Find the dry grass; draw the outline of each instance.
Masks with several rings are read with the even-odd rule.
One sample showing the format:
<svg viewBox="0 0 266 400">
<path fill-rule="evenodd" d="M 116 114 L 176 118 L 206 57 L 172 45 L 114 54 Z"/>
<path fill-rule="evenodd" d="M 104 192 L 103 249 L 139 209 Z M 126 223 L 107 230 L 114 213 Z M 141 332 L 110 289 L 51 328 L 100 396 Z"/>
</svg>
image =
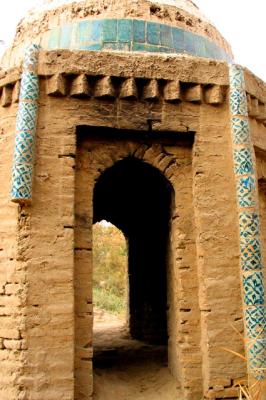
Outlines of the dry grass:
<svg viewBox="0 0 266 400">
<path fill-rule="evenodd" d="M 241 380 L 234 385 L 239 389 L 239 395 L 238 400 L 266 400 L 265 394 L 266 384 L 266 380 L 260 381 L 256 381 L 253 383 L 250 382 L 249 377 L 245 380 Z M 252 345 L 256 339 L 245 338 L 242 333 L 237 330 L 234 326 L 231 326 L 244 343 L 246 349 L 248 350 Z M 227 348 L 221 348 L 224 350 L 231 353 L 240 358 L 247 364 L 247 357 L 239 353 Z M 261 368 L 261 370 L 265 370 L 265 368 Z M 258 333 L 258 338 L 260 335 Z"/>
</svg>

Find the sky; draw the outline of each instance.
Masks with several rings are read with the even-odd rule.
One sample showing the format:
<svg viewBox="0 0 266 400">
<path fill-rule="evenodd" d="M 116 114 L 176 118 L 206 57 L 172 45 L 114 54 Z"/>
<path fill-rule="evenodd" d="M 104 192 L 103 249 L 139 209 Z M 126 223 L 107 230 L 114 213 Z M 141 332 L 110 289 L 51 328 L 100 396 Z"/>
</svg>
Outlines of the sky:
<svg viewBox="0 0 266 400">
<path fill-rule="evenodd" d="M 265 52 L 266 26 L 265 18 L 266 12 L 266 0 L 192 0 L 197 4 L 201 10 L 214 24 L 231 45 L 234 53 L 236 62 L 248 68 L 259 77 L 266 82 L 266 56 Z M 5 46 L 0 44 L 0 55 L 6 45 L 11 42 L 15 32 L 16 25 L 28 9 L 36 5 L 39 0 L 8 0 L 2 5 L 0 17 L 0 40 L 5 41 Z"/>
</svg>

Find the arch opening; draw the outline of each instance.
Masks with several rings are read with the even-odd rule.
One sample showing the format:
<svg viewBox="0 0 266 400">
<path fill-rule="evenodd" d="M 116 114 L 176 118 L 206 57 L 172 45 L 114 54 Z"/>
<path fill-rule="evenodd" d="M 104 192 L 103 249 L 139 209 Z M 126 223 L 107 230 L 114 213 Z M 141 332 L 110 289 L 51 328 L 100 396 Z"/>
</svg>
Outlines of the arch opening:
<svg viewBox="0 0 266 400">
<path fill-rule="evenodd" d="M 119 400 L 138 394 L 142 397 L 142 391 L 155 400 L 159 399 L 166 389 L 169 394 L 170 398 L 175 398 L 177 387 L 176 382 L 168 369 L 168 345 L 173 339 L 172 319 L 170 309 L 171 295 L 168 283 L 171 266 L 171 249 L 170 242 L 173 190 L 172 185 L 158 169 L 143 161 L 132 157 L 126 157 L 104 171 L 95 183 L 93 197 L 93 224 L 106 220 L 123 232 L 127 243 L 127 271 L 128 297 L 126 318 L 122 321 L 115 317 L 99 324 L 98 316 L 94 314 L 93 358 L 94 380 L 94 400 L 108 400 L 114 397 Z M 171 372 L 173 366 L 169 365 Z"/>
<path fill-rule="evenodd" d="M 148 164 L 132 157 L 128 157 L 118 162 L 104 172 L 95 184 L 94 193 L 94 223 L 104 220 L 108 220 L 125 234 L 128 244 L 128 273 L 129 291 L 128 324 L 129 333 L 132 338 L 151 344 L 166 345 L 168 340 L 167 317 L 167 266 L 169 255 L 169 227 L 171 212 L 172 186 L 160 171 Z"/>
<path fill-rule="evenodd" d="M 105 220 L 103 220 L 93 225 L 93 293 L 94 313 L 102 314 L 107 313 L 118 315 L 121 319 L 125 320 L 127 313 L 128 297 L 127 248 L 126 238 L 123 234 L 117 227 Z"/>
</svg>

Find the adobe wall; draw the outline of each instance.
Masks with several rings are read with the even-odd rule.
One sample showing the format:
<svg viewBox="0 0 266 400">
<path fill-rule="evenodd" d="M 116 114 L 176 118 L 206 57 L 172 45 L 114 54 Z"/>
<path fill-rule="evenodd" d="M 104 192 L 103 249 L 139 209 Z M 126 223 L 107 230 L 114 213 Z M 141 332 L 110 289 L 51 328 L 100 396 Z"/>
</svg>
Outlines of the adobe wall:
<svg viewBox="0 0 266 400">
<path fill-rule="evenodd" d="M 0 112 L 1 117 L 0 134 L 0 150 L 1 154 L 0 163 L 0 180 L 1 184 L 0 199 L 0 314 L 0 360 L 1 366 L 0 389 L 0 397 L 12 400 L 21 399 L 23 395 L 23 386 L 20 379 L 22 375 L 23 366 L 25 361 L 27 345 L 25 331 L 25 319 L 27 295 L 27 282 L 26 278 L 28 266 L 26 257 L 28 230 L 29 227 L 27 218 L 22 209 L 16 205 L 10 202 L 10 189 L 13 155 L 15 124 L 17 108 L 17 97 L 14 90 L 13 97 L 13 104 L 9 107 L 5 107 L 5 93 L 2 92 Z"/>
<path fill-rule="evenodd" d="M 231 385 L 246 374 L 244 362 L 221 348 L 228 347 L 239 353 L 243 351 L 242 343 L 233 327 L 243 332 L 235 187 L 232 159 L 228 97 L 228 66 L 224 63 L 187 57 L 123 54 L 57 51 L 40 54 L 39 66 L 40 86 L 39 114 L 36 140 L 36 156 L 32 205 L 20 207 L 9 203 L 9 188 L 14 125 L 7 125 L 5 136 L 8 144 L 2 152 L 6 160 L 1 161 L 2 173 L 5 177 L 5 196 L 2 201 L 5 218 L 0 218 L 0 228 L 7 240 L 5 255 L 9 260 L 15 248 L 23 247 L 23 258 L 19 253 L 16 259 L 16 270 L 22 271 L 23 283 L 27 289 L 25 303 L 16 304 L 14 311 L 19 327 L 22 323 L 21 336 L 11 337 L 0 336 L 4 339 L 26 340 L 25 350 L 0 349 L 0 358 L 9 355 L 8 366 L 12 369 L 14 382 L 6 390 L 21 390 L 21 399 L 34 400 L 74 399 L 74 386 L 76 382 L 75 400 L 89 399 L 92 386 L 91 342 L 92 308 L 90 277 L 91 269 L 90 258 L 92 247 L 91 229 L 92 219 L 92 190 L 96 171 L 103 169 L 132 150 L 131 144 L 106 147 L 107 150 L 93 153 L 93 174 L 88 164 L 92 153 L 87 152 L 83 161 L 76 139 L 76 127 L 81 125 L 147 132 L 154 141 L 159 134 L 189 135 L 193 131 L 195 137 L 189 156 L 184 157 L 182 146 L 174 148 L 174 154 L 151 148 L 150 152 L 140 151 L 141 157 L 164 171 L 173 156 L 176 164 L 167 170 L 168 177 L 176 189 L 176 210 L 183 215 L 182 219 L 174 221 L 172 233 L 177 243 L 173 259 L 173 284 L 178 302 L 176 309 L 177 321 L 172 321 L 178 340 L 175 354 L 170 345 L 170 364 L 178 371 L 185 398 L 198 400 L 203 391 L 205 398 L 228 398 L 237 395 Z M 14 124 L 16 105 L 9 105 L 0 108 L 0 118 L 7 116 Z M 4 275 L 11 269 L 5 258 L 1 266 Z M 0 383 L 11 376 L 10 370 L 6 369 L 6 376 L 0 373 Z M 0 83 L 14 85 L 15 79 L 8 81 L 8 76 Z M 8 214 L 12 222 L 12 231 L 5 223 Z M 14 292 L 14 301 L 20 302 L 20 292 Z M 6 303 L 1 311 L 9 309 Z"/>
</svg>

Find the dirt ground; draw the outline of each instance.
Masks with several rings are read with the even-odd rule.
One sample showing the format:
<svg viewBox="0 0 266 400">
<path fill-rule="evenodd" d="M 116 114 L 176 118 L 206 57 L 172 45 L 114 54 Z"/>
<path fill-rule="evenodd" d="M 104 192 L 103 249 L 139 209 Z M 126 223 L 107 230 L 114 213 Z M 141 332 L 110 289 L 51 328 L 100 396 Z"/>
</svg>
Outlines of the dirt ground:
<svg viewBox="0 0 266 400">
<path fill-rule="evenodd" d="M 104 313 L 96 309 L 94 317 L 94 395 L 93 400 L 180 400 L 180 389 L 177 383 L 171 375 L 167 367 L 167 348 L 164 346 L 156 346 L 148 345 L 142 342 L 130 339 L 125 326 L 125 321 L 120 317 Z"/>
</svg>

